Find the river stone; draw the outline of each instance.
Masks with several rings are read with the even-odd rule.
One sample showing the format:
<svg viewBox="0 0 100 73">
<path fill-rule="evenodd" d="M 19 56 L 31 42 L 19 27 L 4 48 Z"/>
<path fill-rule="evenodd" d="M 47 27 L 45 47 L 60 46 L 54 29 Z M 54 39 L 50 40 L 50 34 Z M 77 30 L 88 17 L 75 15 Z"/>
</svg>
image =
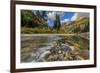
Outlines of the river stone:
<svg viewBox="0 0 100 73">
<path fill-rule="evenodd" d="M 63 43 L 62 48 L 65 52 L 66 51 L 72 51 L 72 50 L 68 45 L 64 44 Z"/>
<path fill-rule="evenodd" d="M 58 52 L 59 54 L 63 52 L 61 51 L 60 49 Z"/>
</svg>

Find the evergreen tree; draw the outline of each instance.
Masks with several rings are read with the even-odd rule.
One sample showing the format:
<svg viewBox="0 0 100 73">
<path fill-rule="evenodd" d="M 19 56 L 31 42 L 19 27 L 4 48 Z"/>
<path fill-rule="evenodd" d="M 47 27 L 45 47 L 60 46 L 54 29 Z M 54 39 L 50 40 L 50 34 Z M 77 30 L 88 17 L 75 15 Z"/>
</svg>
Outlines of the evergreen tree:
<svg viewBox="0 0 100 73">
<path fill-rule="evenodd" d="M 57 30 L 59 30 L 61 26 L 60 20 L 60 16 L 58 15 L 56 15 L 57 25 Z"/>
<path fill-rule="evenodd" d="M 57 14 L 56 15 L 56 19 L 55 19 L 53 28 L 59 30 L 61 26 L 60 20 L 60 16 Z"/>
<path fill-rule="evenodd" d="M 31 11 L 27 10 L 22 10 L 21 13 L 21 26 L 31 27 L 35 26 L 33 24 L 33 20 L 32 22 L 33 18 L 33 15 Z"/>
</svg>

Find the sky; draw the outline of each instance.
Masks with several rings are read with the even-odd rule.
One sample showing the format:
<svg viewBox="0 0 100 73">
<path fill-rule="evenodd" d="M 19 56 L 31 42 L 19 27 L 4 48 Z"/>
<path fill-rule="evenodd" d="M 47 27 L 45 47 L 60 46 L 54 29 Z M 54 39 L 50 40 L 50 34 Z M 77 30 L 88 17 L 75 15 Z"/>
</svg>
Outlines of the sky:
<svg viewBox="0 0 100 73">
<path fill-rule="evenodd" d="M 53 12 L 49 12 L 47 13 L 48 19 L 47 21 L 48 25 L 52 27 L 54 24 L 55 16 L 56 14 L 60 15 L 61 24 L 69 21 L 75 21 L 78 17 L 79 16 L 85 16 L 89 17 L 89 13 L 84 13 L 80 12 L 82 13 L 76 12 L 59 12 L 55 11 L 57 12 L 51 11 Z"/>
<path fill-rule="evenodd" d="M 72 17 L 73 15 L 74 17 L 75 12 L 51 12 L 47 14 L 48 18 L 47 22 L 50 27 L 51 25 L 51 28 L 54 24 L 55 16 L 56 14 L 60 15 L 61 24 L 63 22 L 65 22 L 70 21 Z"/>
<path fill-rule="evenodd" d="M 78 17 L 79 16 L 88 16 L 89 18 L 89 13 L 75 12 L 70 12 L 56 11 L 46 11 L 47 19 L 47 21 L 48 25 L 52 27 L 54 24 L 54 22 L 56 18 L 56 14 L 60 16 L 60 20 L 61 24 L 69 21 L 75 21 Z M 35 11 L 34 12 L 35 14 Z M 41 12 L 41 11 L 40 10 L 40 12 Z"/>
</svg>

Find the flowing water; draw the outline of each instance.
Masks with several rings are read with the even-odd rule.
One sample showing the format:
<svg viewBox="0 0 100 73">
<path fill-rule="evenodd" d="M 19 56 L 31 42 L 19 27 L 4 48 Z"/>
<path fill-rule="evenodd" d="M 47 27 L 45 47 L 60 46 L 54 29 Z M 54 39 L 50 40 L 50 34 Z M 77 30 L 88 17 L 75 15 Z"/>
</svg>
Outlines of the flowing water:
<svg viewBox="0 0 100 73">
<path fill-rule="evenodd" d="M 52 53 L 51 52 L 52 47 L 56 46 L 55 45 L 55 44 L 60 43 L 61 45 L 65 45 L 59 48 L 62 48 L 62 50 L 64 46 L 65 48 L 67 53 L 68 49 L 72 51 L 70 52 L 76 52 L 76 51 L 80 53 L 79 57 L 80 57 L 85 60 L 88 59 L 89 59 L 89 39 L 87 39 L 77 35 L 61 35 L 57 36 L 59 35 L 44 36 L 36 36 L 32 35 L 30 36 L 21 36 L 21 62 L 41 62 L 54 61 L 54 59 L 53 58 L 49 60 L 48 59 L 47 61 L 48 57 L 52 56 L 56 56 L 56 57 L 61 54 L 62 57 L 63 55 L 64 52 L 65 53 L 63 50 L 54 52 L 56 53 L 63 52 L 63 53 L 57 54 L 56 55 Z M 56 62 L 56 60 L 59 61 L 59 60 L 62 61 L 64 60 L 64 57 L 61 58 L 63 59 L 57 59 L 59 58 L 55 59 Z M 66 60 L 70 60 L 70 59 L 66 59 Z M 49 55 L 49 56 L 46 55 L 50 54 Z M 71 59 L 71 60 L 75 60 L 73 59 Z M 54 47 L 53 49 L 55 49 Z M 67 57 L 66 55 L 65 57 Z"/>
</svg>

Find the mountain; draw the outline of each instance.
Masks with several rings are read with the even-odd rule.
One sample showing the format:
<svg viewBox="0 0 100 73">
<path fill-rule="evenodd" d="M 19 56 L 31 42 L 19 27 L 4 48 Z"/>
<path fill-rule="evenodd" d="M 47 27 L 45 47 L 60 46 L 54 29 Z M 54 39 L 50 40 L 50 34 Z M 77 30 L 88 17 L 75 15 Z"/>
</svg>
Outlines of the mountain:
<svg viewBox="0 0 100 73">
<path fill-rule="evenodd" d="M 35 11 L 36 13 L 33 12 L 29 10 L 21 10 L 21 26 L 24 27 L 32 27 L 30 28 L 39 27 L 43 27 L 47 26 L 46 19 L 44 19 L 45 17 L 44 13 L 45 15 L 44 11 L 40 12 L 39 11 Z"/>
<path fill-rule="evenodd" d="M 69 31 L 73 33 L 80 33 L 89 32 L 89 17 L 85 16 L 81 16 L 79 17 L 74 21 L 72 21 L 64 23 L 62 28 L 67 28 L 67 31 Z"/>
</svg>

